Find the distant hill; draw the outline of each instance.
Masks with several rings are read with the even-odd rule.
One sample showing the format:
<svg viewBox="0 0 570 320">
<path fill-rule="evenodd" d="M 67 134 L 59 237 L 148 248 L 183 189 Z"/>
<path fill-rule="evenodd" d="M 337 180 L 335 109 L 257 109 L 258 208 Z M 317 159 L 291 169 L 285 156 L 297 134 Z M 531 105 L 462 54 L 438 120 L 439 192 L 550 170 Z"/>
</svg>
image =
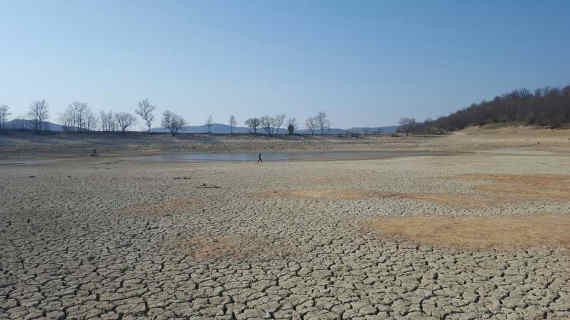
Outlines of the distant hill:
<svg viewBox="0 0 570 320">
<path fill-rule="evenodd" d="M 348 129 L 332 128 L 325 131 L 325 134 L 344 134 L 347 132 L 352 132 L 364 134 L 371 134 L 380 132 L 380 130 L 384 133 L 392 133 L 396 131 L 397 126 L 388 126 L 386 127 L 355 127 Z M 33 121 L 24 119 L 16 119 L 6 122 L 6 129 L 33 129 Z M 211 132 L 215 134 L 230 134 L 230 126 L 225 124 L 216 123 L 211 126 Z M 197 126 L 186 126 L 181 129 L 180 132 L 185 133 L 208 133 L 208 128 L 204 125 Z M 47 121 L 45 123 L 45 130 L 59 132 L 64 131 L 64 126 Z M 233 133 L 240 134 L 246 134 L 251 132 L 250 128 L 241 126 L 233 127 Z M 311 131 L 307 129 L 299 129 L 295 131 L 298 134 L 311 134 Z M 169 132 L 169 130 L 165 128 L 152 128 L 153 132 Z M 288 132 L 286 128 L 281 128 L 277 134 L 287 134 Z M 257 134 L 266 134 L 265 130 L 262 128 L 257 128 Z M 319 129 L 314 133 L 320 134 Z"/>
<path fill-rule="evenodd" d="M 332 135 L 339 134 L 343 134 L 347 131 L 343 129 L 334 128 L 329 129 L 325 130 L 324 134 L 334 134 Z M 297 132 L 295 133 L 302 134 L 311 134 L 311 131 L 308 129 L 300 129 L 295 131 Z M 316 130 L 315 133 L 316 134 L 320 134 L 320 130 Z"/>
<path fill-rule="evenodd" d="M 343 134 L 348 131 L 360 133 L 375 133 L 382 129 L 384 133 L 391 133 L 396 132 L 397 126 L 388 126 L 386 127 L 362 127 L 346 129 L 334 128 L 326 130 L 325 134 Z M 206 125 L 201 125 L 197 126 L 186 126 L 181 129 L 180 132 L 187 133 L 208 133 L 208 129 Z M 225 124 L 216 123 L 211 126 L 211 132 L 215 134 L 230 134 L 230 126 Z M 251 129 L 247 127 L 238 126 L 233 128 L 233 133 L 241 134 L 250 133 Z M 298 129 L 295 133 L 302 134 L 311 134 L 310 129 Z M 153 132 L 168 132 L 169 130 L 165 128 L 153 128 Z M 287 134 L 287 128 L 281 128 L 277 134 Z M 257 128 L 257 134 L 266 134 L 265 130 L 262 128 Z M 321 134 L 318 130 L 314 133 Z"/>
<path fill-rule="evenodd" d="M 207 125 L 201 125 L 199 126 L 186 126 L 181 129 L 180 132 L 185 133 L 209 133 Z M 216 123 L 211 126 L 211 133 L 218 134 L 230 134 L 230 126 L 225 124 Z M 233 133 L 240 134 L 245 134 L 251 132 L 250 128 L 246 127 L 237 126 L 233 128 Z M 153 128 L 153 132 L 169 132 L 169 130 L 165 128 Z M 265 134 L 265 129 L 258 127 L 256 132 L 259 134 Z M 281 128 L 278 133 L 281 134 L 286 134 L 288 130 Z"/>
<path fill-rule="evenodd" d="M 181 129 L 180 132 L 185 133 L 208 133 L 208 127 L 205 125 L 198 126 L 186 126 Z M 211 132 L 215 134 L 230 134 L 230 126 L 224 124 L 214 123 L 211 128 Z M 233 133 L 249 133 L 249 128 L 243 127 L 233 127 Z M 169 132 L 168 128 L 153 128 L 152 131 L 155 132 Z"/>
<path fill-rule="evenodd" d="M 391 133 L 395 133 L 398 127 L 399 126 L 386 126 L 382 127 L 354 127 L 346 130 L 348 131 L 358 133 L 368 134 L 379 133 L 379 132 L 384 133 L 390 134 Z"/>
<path fill-rule="evenodd" d="M 23 119 L 12 119 L 14 120 L 7 121 L 5 124 L 7 129 L 33 129 L 35 123 L 31 120 Z M 64 126 L 47 121 L 45 122 L 44 123 L 44 130 L 60 132 L 61 131 L 63 131 L 63 127 Z"/>
</svg>

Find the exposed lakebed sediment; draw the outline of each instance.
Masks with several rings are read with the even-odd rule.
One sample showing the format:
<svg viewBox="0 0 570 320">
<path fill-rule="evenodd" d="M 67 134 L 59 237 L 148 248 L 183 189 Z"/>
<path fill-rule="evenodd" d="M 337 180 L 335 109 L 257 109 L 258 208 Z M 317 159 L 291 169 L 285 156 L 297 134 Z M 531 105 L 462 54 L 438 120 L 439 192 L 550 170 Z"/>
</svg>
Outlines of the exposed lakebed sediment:
<svg viewBox="0 0 570 320">
<path fill-rule="evenodd" d="M 570 158 L 555 156 L 534 157 L 495 155 L 425 156 L 358 161 L 269 161 L 259 165 L 255 161 L 190 163 L 172 161 L 148 162 L 122 158 L 99 158 L 0 167 L 3 182 L 0 189 L 0 318 L 15 319 L 51 318 L 56 319 L 120 318 L 255 319 L 517 319 L 569 318 L 570 313 L 568 251 L 556 244 L 531 247 L 484 249 L 439 245 L 383 236 L 367 228 L 369 222 L 388 217 L 416 216 L 475 217 L 521 216 L 543 214 L 569 215 L 570 201 L 564 198 Z"/>
</svg>

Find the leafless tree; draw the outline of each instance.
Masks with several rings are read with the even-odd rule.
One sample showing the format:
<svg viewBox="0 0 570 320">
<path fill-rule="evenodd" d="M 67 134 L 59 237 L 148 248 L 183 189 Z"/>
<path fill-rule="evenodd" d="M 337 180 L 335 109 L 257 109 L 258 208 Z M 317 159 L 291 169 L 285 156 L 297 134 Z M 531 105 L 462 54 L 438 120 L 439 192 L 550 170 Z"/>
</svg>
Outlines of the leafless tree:
<svg viewBox="0 0 570 320">
<path fill-rule="evenodd" d="M 162 122 L 162 127 L 169 129 L 170 132 L 172 136 L 175 136 L 178 132 L 185 124 L 185 120 L 180 116 L 168 110 L 163 113 Z"/>
<path fill-rule="evenodd" d="M 288 120 L 288 125 L 287 127 L 289 136 L 290 135 L 294 135 L 295 131 L 297 127 L 297 123 L 295 118 L 294 117 L 290 117 Z"/>
<path fill-rule="evenodd" d="M 115 120 L 118 126 L 121 130 L 121 132 L 125 133 L 127 129 L 135 123 L 136 123 L 136 118 L 132 114 L 124 112 L 120 112 L 115 114 Z"/>
<path fill-rule="evenodd" d="M 79 102 L 73 102 L 68 106 L 64 112 L 61 117 L 61 121 L 66 131 L 88 131 L 96 129 L 97 121 L 96 115 L 92 112 L 87 103 Z"/>
<path fill-rule="evenodd" d="M 250 118 L 246 120 L 245 123 L 250 129 L 252 129 L 254 134 L 257 134 L 257 129 L 260 125 L 261 123 L 260 119 L 256 118 Z"/>
<path fill-rule="evenodd" d="M 152 123 L 154 120 L 154 115 L 153 113 L 156 108 L 157 107 L 153 105 L 149 102 L 148 98 L 146 98 L 138 103 L 138 107 L 135 112 L 138 115 L 143 119 L 146 124 L 148 128 L 148 132 L 151 133 L 152 131 Z"/>
<path fill-rule="evenodd" d="M 272 136 L 273 134 L 273 128 L 274 120 L 272 117 L 268 116 L 264 116 L 260 118 L 260 125 L 266 132 L 269 136 Z"/>
<path fill-rule="evenodd" d="M 211 132 L 212 127 L 214 123 L 213 117 L 211 114 L 206 121 L 207 131 L 208 129 L 208 134 L 212 133 Z"/>
<path fill-rule="evenodd" d="M 400 130 L 406 133 L 406 136 L 410 135 L 409 134 L 409 132 L 413 131 L 415 126 L 416 126 L 416 122 L 415 118 L 410 118 L 404 117 L 399 120 Z"/>
<path fill-rule="evenodd" d="M 75 118 L 74 111 L 72 108 L 72 105 L 69 105 L 61 115 L 60 117 L 60 121 L 63 126 L 63 130 L 66 131 L 71 131 L 75 128 L 74 125 Z"/>
<path fill-rule="evenodd" d="M 310 130 L 312 135 L 314 135 L 315 131 L 318 129 L 318 125 L 317 120 L 315 117 L 308 117 L 305 122 L 305 126 Z"/>
<path fill-rule="evenodd" d="M 101 129 L 102 131 L 107 132 L 114 132 L 117 130 L 117 126 L 114 115 L 112 111 L 107 112 L 103 111 L 100 112 Z"/>
<path fill-rule="evenodd" d="M 9 115 L 10 115 L 9 110 L 9 106 L 5 105 L 1 105 L 3 106 L 0 106 L 0 129 L 2 129 L 6 127 L 6 123 Z"/>
<path fill-rule="evenodd" d="M 276 115 L 272 120 L 273 133 L 278 135 L 281 128 L 283 125 L 286 115 L 284 114 L 279 114 L 281 115 Z"/>
<path fill-rule="evenodd" d="M 45 122 L 48 118 L 48 105 L 46 101 L 42 99 L 43 100 L 36 101 L 31 104 L 28 114 L 31 118 L 33 122 L 33 128 L 38 131 L 44 129 Z"/>
<path fill-rule="evenodd" d="M 230 131 L 230 135 L 234 134 L 233 133 L 233 128 L 237 125 L 237 121 L 235 116 L 233 115 L 231 115 L 229 119 Z"/>
<path fill-rule="evenodd" d="M 330 128 L 330 121 L 329 121 L 325 112 L 319 112 L 315 118 L 315 119 L 317 126 L 321 133 L 322 136 L 326 130 Z"/>
<path fill-rule="evenodd" d="M 89 131 L 96 131 L 99 123 L 99 119 L 97 115 L 89 109 L 87 111 L 86 130 Z"/>
</svg>

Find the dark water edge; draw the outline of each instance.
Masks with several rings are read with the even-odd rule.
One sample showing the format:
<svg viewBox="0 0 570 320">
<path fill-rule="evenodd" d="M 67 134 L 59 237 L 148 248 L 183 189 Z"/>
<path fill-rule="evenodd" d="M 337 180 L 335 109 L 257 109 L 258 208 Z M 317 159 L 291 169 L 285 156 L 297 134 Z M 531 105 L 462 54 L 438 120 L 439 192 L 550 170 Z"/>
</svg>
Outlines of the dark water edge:
<svg viewBox="0 0 570 320">
<path fill-rule="evenodd" d="M 39 160 L 31 159 L 25 159 L 23 160 L 0 160 L 0 167 L 7 167 L 22 166 L 35 165 L 51 163 L 58 161 L 59 160 L 45 160 L 37 159 Z"/>
<path fill-rule="evenodd" d="M 369 160 L 404 157 L 431 156 L 450 156 L 459 154 L 461 153 L 447 152 L 409 151 L 344 151 L 318 152 L 263 152 L 262 157 L 263 161 L 334 161 Z M 118 158 L 122 161 L 161 162 L 191 162 L 242 161 L 258 161 L 258 153 L 181 153 L 179 154 L 151 155 L 147 156 L 123 157 Z M 59 162 L 73 159 L 15 159 L 13 160 L 0 160 L 0 168 L 5 167 L 12 167 L 38 165 Z"/>
<path fill-rule="evenodd" d="M 446 156 L 455 155 L 455 153 L 443 152 L 407 151 L 365 151 L 361 152 L 347 151 L 337 151 L 333 152 L 263 152 L 262 157 L 263 161 L 331 161 L 354 160 L 368 160 L 392 158 L 403 157 L 428 156 Z M 189 153 L 187 154 L 179 154 L 159 155 L 135 157 L 134 160 L 149 162 L 202 162 L 225 161 L 258 161 L 258 153 Z"/>
</svg>

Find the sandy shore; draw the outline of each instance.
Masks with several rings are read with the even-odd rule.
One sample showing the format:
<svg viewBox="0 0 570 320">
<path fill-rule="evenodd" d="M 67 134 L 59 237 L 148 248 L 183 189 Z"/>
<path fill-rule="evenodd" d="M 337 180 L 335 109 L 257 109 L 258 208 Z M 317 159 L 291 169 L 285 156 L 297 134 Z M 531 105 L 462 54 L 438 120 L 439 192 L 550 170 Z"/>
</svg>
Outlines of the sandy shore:
<svg viewBox="0 0 570 320">
<path fill-rule="evenodd" d="M 428 156 L 356 161 L 311 161 L 273 162 L 153 163 L 117 158 L 89 158 L 16 166 L 0 166 L 0 271 L 0 318 L 13 319 L 120 319 L 265 319 L 567 319 L 570 315 L 569 265 L 566 232 L 570 203 L 570 158 L 564 152 L 518 149 L 512 151 L 481 152 L 452 156 Z M 487 246 L 471 245 L 469 224 L 461 226 L 465 242 L 452 241 L 451 235 L 432 239 L 419 232 L 382 229 L 394 218 L 421 217 L 534 217 L 548 213 L 549 226 L 559 224 L 558 231 L 509 242 L 494 238 Z M 511 230 L 508 225 L 498 231 L 507 237 L 528 229 Z M 435 225 L 426 225 L 424 230 L 437 230 Z"/>
</svg>

